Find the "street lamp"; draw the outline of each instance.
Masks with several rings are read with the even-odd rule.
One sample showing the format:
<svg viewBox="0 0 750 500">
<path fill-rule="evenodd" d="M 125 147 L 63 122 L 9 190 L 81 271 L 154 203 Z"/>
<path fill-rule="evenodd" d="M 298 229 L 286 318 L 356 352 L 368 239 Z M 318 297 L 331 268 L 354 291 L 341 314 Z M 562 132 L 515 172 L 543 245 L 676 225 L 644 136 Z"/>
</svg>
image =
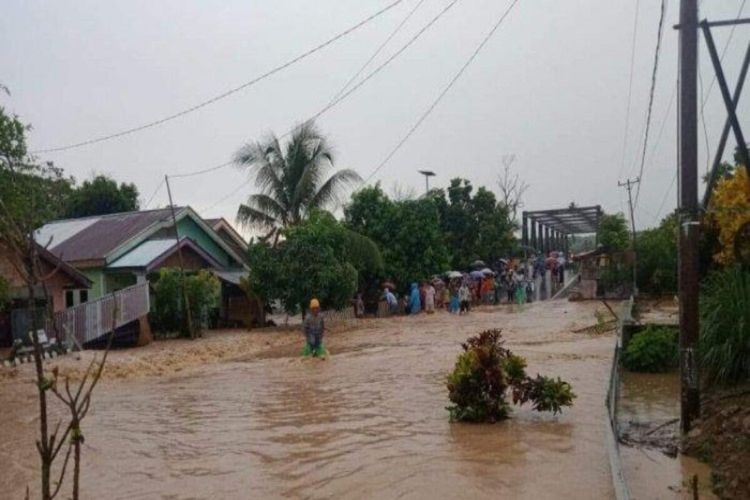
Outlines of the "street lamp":
<svg viewBox="0 0 750 500">
<path fill-rule="evenodd" d="M 421 174 L 425 176 L 426 188 L 426 193 L 430 192 L 429 191 L 429 178 L 436 175 L 435 172 L 427 170 L 419 170 L 418 172 Z"/>
</svg>

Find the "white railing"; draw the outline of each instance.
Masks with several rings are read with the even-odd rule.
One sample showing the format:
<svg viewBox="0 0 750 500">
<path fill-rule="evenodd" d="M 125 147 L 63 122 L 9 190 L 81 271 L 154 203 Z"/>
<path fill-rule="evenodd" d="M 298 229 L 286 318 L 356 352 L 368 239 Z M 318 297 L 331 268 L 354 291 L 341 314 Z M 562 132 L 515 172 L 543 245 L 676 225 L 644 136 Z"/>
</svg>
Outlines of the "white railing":
<svg viewBox="0 0 750 500">
<path fill-rule="evenodd" d="M 74 341 L 81 345 L 98 338 L 110 332 L 119 327 L 148 314 L 150 306 L 149 295 L 149 283 L 145 282 L 128 287 L 105 296 L 99 299 L 76 306 L 54 314 L 54 326 L 48 330 L 58 335 L 58 341 L 69 343 Z"/>
</svg>

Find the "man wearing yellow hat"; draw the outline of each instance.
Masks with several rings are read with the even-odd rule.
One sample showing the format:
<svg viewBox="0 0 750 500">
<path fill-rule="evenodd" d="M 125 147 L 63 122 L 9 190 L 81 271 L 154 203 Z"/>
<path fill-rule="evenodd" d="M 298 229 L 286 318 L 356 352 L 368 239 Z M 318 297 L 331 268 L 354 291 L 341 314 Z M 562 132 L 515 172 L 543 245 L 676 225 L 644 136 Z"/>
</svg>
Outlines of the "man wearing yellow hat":
<svg viewBox="0 0 750 500">
<path fill-rule="evenodd" d="M 309 308 L 309 312 L 306 316 L 303 323 L 304 332 L 306 340 L 306 344 L 304 354 L 316 357 L 321 357 L 325 356 L 325 348 L 323 347 L 322 340 L 325 328 L 323 317 L 320 313 L 320 303 L 315 297 L 310 301 Z"/>
</svg>

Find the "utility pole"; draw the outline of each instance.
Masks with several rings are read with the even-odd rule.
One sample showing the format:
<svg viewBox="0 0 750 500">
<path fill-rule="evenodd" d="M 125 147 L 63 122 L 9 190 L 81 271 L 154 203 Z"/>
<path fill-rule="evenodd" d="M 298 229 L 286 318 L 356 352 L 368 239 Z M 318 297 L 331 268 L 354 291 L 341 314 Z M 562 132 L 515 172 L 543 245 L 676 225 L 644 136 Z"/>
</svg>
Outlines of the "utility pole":
<svg viewBox="0 0 750 500">
<path fill-rule="evenodd" d="M 678 215 L 679 219 L 679 272 L 679 292 L 681 400 L 681 429 L 685 433 L 691 429 L 693 420 L 700 416 L 699 375 L 696 356 L 699 334 L 698 300 L 699 294 L 699 267 L 698 174 L 697 151 L 698 132 L 697 127 L 697 97 L 698 7 L 698 0 L 681 0 L 679 28 L 679 183 Z"/>
<path fill-rule="evenodd" d="M 634 296 L 638 296 L 637 279 L 637 250 L 636 245 L 637 241 L 634 214 L 634 210 L 632 198 L 632 187 L 640 182 L 640 178 L 636 177 L 634 180 L 628 179 L 624 182 L 618 182 L 618 187 L 626 187 L 628 194 L 629 209 L 632 233 L 632 245 L 634 257 L 633 266 L 632 287 Z"/>
<path fill-rule="evenodd" d="M 175 209 L 172 199 L 171 191 L 168 176 L 165 174 L 165 181 L 167 189 L 173 224 L 178 254 L 178 259 L 180 267 L 181 289 L 185 306 L 187 326 L 189 337 L 192 339 L 196 338 L 192 323 L 191 310 L 186 288 L 185 283 L 185 271 L 184 264 L 176 218 Z"/>
</svg>

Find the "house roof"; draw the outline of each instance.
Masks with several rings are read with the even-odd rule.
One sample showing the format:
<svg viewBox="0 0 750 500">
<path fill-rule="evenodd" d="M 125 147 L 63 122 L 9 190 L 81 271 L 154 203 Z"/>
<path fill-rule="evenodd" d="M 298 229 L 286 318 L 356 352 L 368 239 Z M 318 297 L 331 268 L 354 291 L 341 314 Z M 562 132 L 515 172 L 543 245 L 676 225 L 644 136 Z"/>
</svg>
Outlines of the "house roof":
<svg viewBox="0 0 750 500">
<path fill-rule="evenodd" d="M 232 225 L 225 218 L 221 217 L 222 218 L 203 219 L 214 231 L 218 232 L 222 230 L 237 244 L 240 249 L 246 250 L 248 246 L 247 242 Z"/>
<path fill-rule="evenodd" d="M 128 241 L 159 222 L 167 220 L 172 216 L 169 208 L 153 210 L 121 213 L 75 219 L 62 220 L 50 222 L 37 231 L 37 241 L 43 244 L 49 243 L 49 249 L 52 253 L 68 262 L 105 259 L 107 255 Z"/>
<path fill-rule="evenodd" d="M 82 288 L 90 288 L 92 284 L 92 281 L 82 273 L 60 259 L 48 250 L 37 243 L 37 250 L 41 259 L 45 261 L 51 266 L 66 274 L 70 279 Z"/>
<path fill-rule="evenodd" d="M 107 266 L 108 269 L 143 268 L 150 271 L 157 267 L 178 249 L 177 241 L 170 239 L 159 239 L 146 241 Z M 207 262 L 215 269 L 221 269 L 222 267 L 218 262 L 189 238 L 185 237 L 180 239 L 179 249 L 189 248 Z"/>
<path fill-rule="evenodd" d="M 101 261 L 103 266 L 109 260 L 117 261 L 136 246 L 143 245 L 148 238 L 161 228 L 172 226 L 172 214 L 171 207 L 153 210 L 129 212 L 55 221 L 49 223 L 37 230 L 36 240 L 42 244 L 49 244 L 48 248 L 52 253 L 68 262 Z M 238 263 L 242 264 L 243 260 L 216 232 L 213 228 L 202 219 L 189 207 L 175 207 L 175 216 L 178 221 L 187 216 L 192 218 L 226 252 Z"/>
</svg>

